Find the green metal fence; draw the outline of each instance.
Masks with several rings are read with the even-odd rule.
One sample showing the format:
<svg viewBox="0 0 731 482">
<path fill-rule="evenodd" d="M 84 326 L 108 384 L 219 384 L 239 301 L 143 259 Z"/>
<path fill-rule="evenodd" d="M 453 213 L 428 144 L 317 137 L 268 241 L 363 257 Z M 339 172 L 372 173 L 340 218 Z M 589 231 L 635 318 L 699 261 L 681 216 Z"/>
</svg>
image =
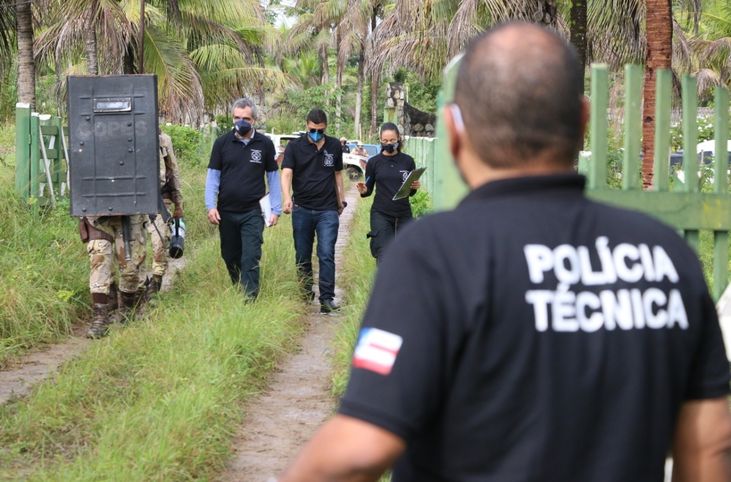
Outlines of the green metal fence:
<svg viewBox="0 0 731 482">
<path fill-rule="evenodd" d="M 696 115 L 697 111 L 696 80 L 688 75 L 682 79 L 684 156 L 683 161 L 683 183 L 676 177 L 671 190 L 669 166 L 670 148 L 670 127 L 672 75 L 668 70 L 657 70 L 656 121 L 654 159 L 654 184 L 650 190 L 643 190 L 641 178 L 641 115 L 643 68 L 636 65 L 628 65 L 625 69 L 624 134 L 623 160 L 621 170 L 621 188 L 611 188 L 608 182 L 608 105 L 609 93 L 608 70 L 606 65 L 593 65 L 591 73 L 591 97 L 590 154 L 582 157 L 579 170 L 588 177 L 587 192 L 593 199 L 645 212 L 675 227 L 697 251 L 701 231 L 707 230 L 713 234 L 713 261 L 712 292 L 716 300 L 720 297 L 728 283 L 728 267 L 729 230 L 731 226 L 731 197 L 728 180 L 727 141 L 729 134 L 729 96 L 726 89 L 717 87 L 715 97 L 715 153 L 721 153 L 719 162 L 713 160 L 713 184 L 710 192 L 702 192 L 698 177 L 700 165 L 696 151 L 697 139 Z M 458 57 L 445 68 L 443 87 L 438 98 L 437 136 L 434 140 L 421 138 L 407 138 L 406 151 L 415 157 L 417 165 L 427 166 L 430 173 L 427 184 L 432 195 L 434 208 L 440 210 L 452 208 L 467 192 L 451 160 L 441 112 L 444 106 L 452 100 L 458 62 Z"/>
<path fill-rule="evenodd" d="M 67 195 L 68 187 L 67 178 L 68 168 L 66 143 L 67 133 L 59 117 L 31 112 L 29 104 L 17 103 L 16 108 L 16 175 L 15 184 L 16 192 L 20 198 L 27 200 L 34 198 L 39 200 L 41 204 L 50 203 L 55 206 L 56 197 Z"/>
</svg>

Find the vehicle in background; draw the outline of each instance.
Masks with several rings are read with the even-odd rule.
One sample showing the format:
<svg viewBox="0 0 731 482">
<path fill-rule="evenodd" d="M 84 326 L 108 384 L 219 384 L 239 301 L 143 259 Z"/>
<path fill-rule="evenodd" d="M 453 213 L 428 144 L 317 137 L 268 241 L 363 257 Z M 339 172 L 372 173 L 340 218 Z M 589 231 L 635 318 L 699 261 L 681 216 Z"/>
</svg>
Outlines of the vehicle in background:
<svg viewBox="0 0 731 482">
<path fill-rule="evenodd" d="M 380 146 L 375 144 L 364 144 L 360 141 L 356 140 L 351 140 L 346 144 L 350 149 L 350 153 L 343 153 L 343 161 L 344 167 L 347 171 L 350 180 L 357 181 L 363 177 L 368 160 L 379 153 Z M 358 147 L 362 147 L 364 153 L 358 154 Z"/>
<path fill-rule="evenodd" d="M 715 156 L 715 140 L 711 139 L 697 144 L 698 163 L 707 164 L 711 163 Z M 681 168 L 683 161 L 683 151 L 681 150 L 670 154 L 670 164 L 671 168 Z M 731 140 L 729 140 L 727 145 L 728 157 L 728 162 L 731 163 Z"/>
<path fill-rule="evenodd" d="M 276 162 L 280 167 L 283 160 L 285 147 L 292 140 L 299 138 L 302 135 L 298 133 L 286 134 L 274 134 L 265 132 L 264 134 L 269 137 L 272 141 L 274 145 L 277 150 Z"/>
</svg>

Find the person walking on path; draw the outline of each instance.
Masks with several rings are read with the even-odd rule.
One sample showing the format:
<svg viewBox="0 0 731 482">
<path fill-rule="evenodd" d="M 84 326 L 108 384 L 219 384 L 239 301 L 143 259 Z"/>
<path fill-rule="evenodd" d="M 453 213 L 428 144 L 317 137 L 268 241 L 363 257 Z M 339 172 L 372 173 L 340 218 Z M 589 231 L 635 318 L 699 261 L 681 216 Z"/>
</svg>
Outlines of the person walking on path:
<svg viewBox="0 0 731 482">
<path fill-rule="evenodd" d="M 161 132 L 159 136 L 160 160 L 160 190 L 165 212 L 157 214 L 147 225 L 147 232 L 151 239 L 153 257 L 152 264 L 152 278 L 148 281 L 147 294 L 148 298 L 158 292 L 162 285 L 162 280 L 167 270 L 169 246 L 171 237 L 171 229 L 169 223 L 170 214 L 175 220 L 183 218 L 183 202 L 179 168 L 174 151 L 171 136 Z"/>
<path fill-rule="evenodd" d="M 135 309 L 144 296 L 141 286 L 141 267 L 144 263 L 146 255 L 145 249 L 146 243 L 144 227 L 145 215 L 129 215 L 129 253 L 125 253 L 125 242 L 123 234 L 123 216 L 81 217 L 79 225 L 80 239 L 85 243 L 90 263 L 89 284 L 92 300 L 92 318 L 86 336 L 93 339 L 101 338 L 107 335 L 111 321 L 110 316 L 118 307 L 118 290 L 122 305 L 121 321 L 125 321 L 126 317 L 134 314 Z M 117 288 L 116 273 L 119 269 L 119 291 Z"/>
<path fill-rule="evenodd" d="M 495 28 L 471 42 L 458 70 L 454 102 L 445 106 L 444 121 L 452 158 L 471 191 L 456 209 L 413 222 L 387 250 L 377 274 L 353 356 L 350 379 L 337 414 L 322 427 L 279 481 L 375 481 L 386 468 L 393 466 L 393 481 L 608 482 L 627 481 L 662 482 L 667 453 L 673 453 L 675 481 L 724 482 L 731 480 L 731 415 L 729 411 L 729 367 L 716 312 L 697 256 L 675 230 L 646 215 L 590 201 L 584 194 L 585 179 L 572 169 L 582 140 L 589 110 L 582 94 L 583 68 L 574 49 L 555 33 L 536 25 L 513 23 Z"/>
<path fill-rule="evenodd" d="M 340 308 L 334 303 L 335 289 L 335 248 L 339 224 L 339 216 L 347 204 L 344 199 L 342 149 L 338 139 L 326 135 L 327 114 L 319 109 L 312 109 L 307 116 L 306 133 L 300 138 L 290 141 L 286 146 L 282 169 L 283 211 L 291 214 L 297 266 L 304 295 L 309 300 L 314 300 L 312 256 L 313 244 L 317 236 L 317 255 L 319 263 L 319 293 L 320 309 L 322 313 L 330 313 Z"/>
<path fill-rule="evenodd" d="M 402 152 L 402 140 L 397 126 L 392 123 L 384 123 L 381 127 L 380 132 L 381 152 L 369 160 L 366 166 L 365 181 L 357 183 L 356 187 L 363 198 L 371 195 L 375 189 L 376 193 L 370 215 L 370 230 L 368 234 L 372 256 L 378 261 L 385 247 L 412 218 L 411 206 L 408 198 L 393 200 L 394 196 L 401 187 L 408 176 L 416 167 L 412 157 Z M 411 196 L 415 195 L 421 184 L 417 181 L 412 184 Z"/>
<path fill-rule="evenodd" d="M 265 223 L 271 226 L 276 225 L 281 211 L 281 197 L 278 167 L 275 160 L 276 151 L 271 139 L 256 130 L 254 126 L 259 116 L 256 104 L 250 98 L 242 98 L 235 101 L 232 106 L 234 128 L 221 136 L 214 143 L 208 168 L 205 190 L 205 201 L 209 222 L 219 227 L 221 254 L 232 282 L 240 285 L 247 300 L 254 300 L 258 296 L 260 287 L 260 263 Z M 267 184 L 269 188 L 271 212 L 264 220 L 261 201 L 266 194 Z"/>
</svg>

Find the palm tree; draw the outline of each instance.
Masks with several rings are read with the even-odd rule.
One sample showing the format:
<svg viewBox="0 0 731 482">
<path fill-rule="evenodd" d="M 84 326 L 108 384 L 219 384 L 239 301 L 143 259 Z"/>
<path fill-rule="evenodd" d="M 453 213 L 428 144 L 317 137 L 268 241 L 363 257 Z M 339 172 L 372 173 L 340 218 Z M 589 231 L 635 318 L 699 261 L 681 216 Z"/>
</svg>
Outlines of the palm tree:
<svg viewBox="0 0 731 482">
<path fill-rule="evenodd" d="M 672 43 L 673 23 L 672 6 L 670 0 L 647 0 L 646 31 L 647 46 L 645 68 L 645 78 L 643 95 L 644 101 L 643 105 L 642 168 L 643 186 L 648 187 L 652 184 L 654 148 L 655 112 L 655 97 L 656 69 L 670 69 L 672 65 Z"/>
<path fill-rule="evenodd" d="M 282 73 L 261 67 L 256 55 L 256 48 L 263 40 L 263 11 L 256 0 L 148 0 L 145 10 L 146 26 L 144 30 L 144 71 L 158 75 L 161 114 L 176 122 L 197 122 L 205 106 L 214 108 L 245 92 L 255 92 L 261 86 L 282 84 Z M 80 50 L 84 51 L 89 73 L 134 73 L 139 55 L 140 2 L 120 2 L 116 0 L 51 0 L 57 7 L 48 18 L 49 26 L 38 41 L 40 55 L 44 58 L 67 58 Z M 105 51 L 98 64 L 94 60 L 97 51 Z"/>
<path fill-rule="evenodd" d="M 33 48 L 33 33 L 32 0 L 16 0 L 16 9 L 15 13 L 16 19 L 16 27 L 18 51 L 18 74 L 17 83 L 18 101 L 30 104 L 31 108 L 35 108 L 35 66 Z"/>
<path fill-rule="evenodd" d="M 363 94 L 366 71 L 365 58 L 367 46 L 371 40 L 370 36 L 375 28 L 378 16 L 382 13 L 387 3 L 383 0 L 350 0 L 347 11 L 338 26 L 338 30 L 341 34 L 338 41 L 337 76 L 341 76 L 347 62 L 353 54 L 357 54 L 357 82 L 354 121 L 354 136 L 361 137 L 361 118 Z M 378 79 L 372 79 L 371 85 L 375 85 L 375 92 L 378 93 Z M 372 125 L 376 114 L 372 109 L 371 113 Z"/>
</svg>

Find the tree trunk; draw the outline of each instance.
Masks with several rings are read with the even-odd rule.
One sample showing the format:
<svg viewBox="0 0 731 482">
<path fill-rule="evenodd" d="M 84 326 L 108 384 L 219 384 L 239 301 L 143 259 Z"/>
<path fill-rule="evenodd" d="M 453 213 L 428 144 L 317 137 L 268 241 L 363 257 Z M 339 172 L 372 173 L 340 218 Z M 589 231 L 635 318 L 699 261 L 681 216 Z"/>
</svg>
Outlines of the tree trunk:
<svg viewBox="0 0 731 482">
<path fill-rule="evenodd" d="M 99 75 L 97 53 L 97 36 L 94 28 L 90 27 L 85 34 L 85 50 L 87 61 L 88 73 L 91 75 Z"/>
<path fill-rule="evenodd" d="M 647 188 L 652 185 L 654 153 L 655 107 L 655 98 L 656 70 L 665 68 L 670 70 L 672 59 L 672 8 L 670 0 L 647 0 L 646 28 L 647 36 L 647 49 L 645 71 L 643 114 L 642 153 L 643 157 L 642 164 L 643 187 Z"/>
<path fill-rule="evenodd" d="M 128 75 L 136 73 L 135 68 L 135 60 L 134 49 L 132 43 L 129 43 L 124 54 L 123 61 L 123 74 Z"/>
<path fill-rule="evenodd" d="M 360 139 L 362 134 L 361 131 L 361 116 L 363 95 L 364 83 L 364 65 L 365 61 L 364 56 L 364 46 L 359 53 L 357 88 L 355 105 L 354 128 L 354 133 L 355 137 Z"/>
<path fill-rule="evenodd" d="M 33 41 L 33 30 L 31 4 L 28 0 L 16 0 L 16 26 L 18 50 L 18 73 L 17 84 L 18 102 L 27 103 L 31 106 L 31 110 L 35 108 L 35 71 Z"/>
<path fill-rule="evenodd" d="M 586 38 L 587 20 L 587 0 L 573 0 L 570 15 L 570 41 L 577 50 L 582 67 L 582 72 L 585 70 L 587 57 L 587 42 Z M 582 94 L 584 91 L 584 85 L 582 81 Z"/>
<path fill-rule="evenodd" d="M 145 27 L 145 0 L 140 0 L 140 15 L 139 36 L 138 40 L 139 52 L 138 56 L 139 58 L 138 72 L 141 74 L 144 73 L 144 49 Z"/>
<path fill-rule="evenodd" d="M 320 48 L 319 56 L 320 54 L 321 72 L 321 85 L 327 84 L 329 81 L 329 76 L 328 53 L 328 49 L 327 45 L 323 45 Z"/>
<path fill-rule="evenodd" d="M 342 105 L 342 92 L 343 72 L 345 65 L 345 61 L 341 61 L 339 51 L 336 60 L 336 94 L 335 117 L 336 132 L 341 135 Z M 339 26 L 336 30 L 336 45 L 338 50 L 340 49 L 341 39 L 341 34 Z"/>
<path fill-rule="evenodd" d="M 371 118 L 369 134 L 369 138 L 372 138 L 376 135 L 378 127 L 377 122 L 379 91 L 380 77 L 379 72 L 373 71 L 371 78 Z"/>
</svg>

